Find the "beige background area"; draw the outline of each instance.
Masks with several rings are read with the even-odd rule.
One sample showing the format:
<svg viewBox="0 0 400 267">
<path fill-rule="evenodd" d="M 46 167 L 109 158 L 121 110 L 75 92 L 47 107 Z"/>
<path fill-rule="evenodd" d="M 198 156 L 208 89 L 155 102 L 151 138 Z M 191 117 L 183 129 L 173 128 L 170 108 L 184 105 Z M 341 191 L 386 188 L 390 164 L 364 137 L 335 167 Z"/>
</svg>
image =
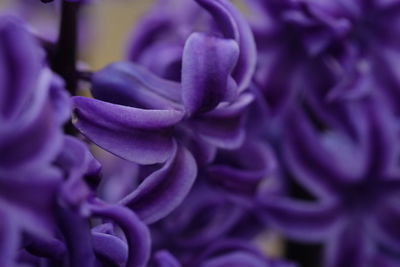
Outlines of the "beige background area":
<svg viewBox="0 0 400 267">
<path fill-rule="evenodd" d="M 153 0 L 121 0 L 117 1 L 107 0 L 98 5 L 93 5 L 89 6 L 90 10 L 89 14 L 92 20 L 94 31 L 92 38 L 93 46 L 87 52 L 88 57 L 87 60 L 94 69 L 102 68 L 105 64 L 124 58 L 125 47 L 128 36 L 134 29 L 135 22 L 146 13 L 147 9 L 151 6 Z"/>
<path fill-rule="evenodd" d="M 89 68 L 95 70 L 100 68 L 111 62 L 123 59 L 127 40 L 130 33 L 134 32 L 136 21 L 141 18 L 156 0 L 93 0 L 93 4 L 88 4 L 83 10 L 83 15 L 86 19 L 84 25 L 88 28 L 84 37 L 84 45 L 81 50 L 81 57 L 85 62 L 89 63 Z M 0 0 L 0 9 L 1 13 L 15 13 L 16 8 L 20 2 L 30 2 L 32 8 L 24 11 L 24 15 L 28 15 L 28 21 L 37 26 L 36 28 L 49 31 L 51 35 L 56 35 L 57 27 L 57 20 L 55 8 L 49 8 L 51 5 L 40 3 L 40 0 Z M 244 0 L 232 0 L 237 5 L 242 9 Z M 182 0 L 186 2 L 192 0 Z M 55 0 L 56 2 L 62 0 Z"/>
<path fill-rule="evenodd" d="M 155 0 L 94 0 L 95 3 L 86 5 L 82 15 L 86 18 L 84 24 L 87 29 L 86 34 L 83 38 L 85 44 L 81 52 L 81 56 L 89 65 L 93 69 L 98 69 L 111 62 L 123 58 L 124 49 L 128 35 L 134 28 L 135 22 L 143 15 Z M 55 35 L 57 30 L 57 7 L 53 4 L 44 4 L 37 0 L 0 0 L 0 14 L 17 14 L 22 16 L 32 24 L 37 31 L 46 31 L 51 36 Z M 24 6 L 29 8 L 22 9 L 19 3 L 24 1 L 32 4 Z"/>
</svg>

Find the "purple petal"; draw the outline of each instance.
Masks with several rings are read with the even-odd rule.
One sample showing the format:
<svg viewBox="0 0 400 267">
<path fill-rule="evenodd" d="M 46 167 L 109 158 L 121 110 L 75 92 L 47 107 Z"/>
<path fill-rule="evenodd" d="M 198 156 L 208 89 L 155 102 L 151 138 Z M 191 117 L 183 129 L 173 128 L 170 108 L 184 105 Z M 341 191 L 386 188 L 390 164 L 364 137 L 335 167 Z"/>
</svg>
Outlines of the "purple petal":
<svg viewBox="0 0 400 267">
<path fill-rule="evenodd" d="M 234 40 L 220 38 L 213 36 L 200 33 L 193 33 L 187 40 L 184 49 L 182 61 L 182 97 L 183 103 L 186 109 L 190 114 L 209 111 L 216 107 L 222 101 L 234 93 L 227 90 L 233 88 L 229 88 L 228 80 L 237 60 L 239 52 L 239 48 Z"/>
<path fill-rule="evenodd" d="M 33 91 L 35 87 L 34 85 L 38 83 L 38 78 L 42 65 L 42 55 L 39 47 L 35 40 L 23 26 L 21 21 L 16 18 L 5 16 L 0 19 L 0 89 L 0 119 L 13 120 L 25 109 L 30 100 Z"/>
<path fill-rule="evenodd" d="M 165 41 L 156 43 L 151 46 L 146 47 L 146 50 L 142 53 L 140 63 L 147 67 L 150 71 L 159 76 L 165 79 L 173 81 L 181 81 L 182 54 L 183 54 L 184 41 L 172 40 L 174 41 Z"/>
<path fill-rule="evenodd" d="M 354 181 L 353 177 L 349 176 L 338 163 L 338 161 L 334 154 L 330 152 L 327 148 L 323 146 L 319 135 L 303 115 L 292 113 L 289 119 L 286 123 L 287 127 L 285 132 L 284 145 L 284 156 L 296 179 L 314 194 L 323 198 L 331 196 L 338 190 L 343 181 Z M 356 160 L 356 158 L 350 158 L 350 160 Z"/>
<path fill-rule="evenodd" d="M 1 200 L 11 204 L 9 204 L 10 209 L 19 221 L 24 230 L 32 234 L 45 236 L 49 234 L 49 230 L 51 229 L 54 222 L 53 210 L 53 206 L 56 201 L 58 191 L 62 182 L 62 175 L 58 170 L 51 168 L 46 169 L 42 169 L 39 171 L 31 171 L 28 173 L 20 172 L 12 174 L 12 179 L 4 179 L 4 176 L 0 180 L 0 192 Z"/>
<path fill-rule="evenodd" d="M 92 237 L 90 231 L 89 223 L 88 219 L 83 217 L 74 210 L 73 210 L 68 207 L 63 207 L 59 205 L 56 211 L 56 215 L 58 219 L 58 226 L 62 235 L 63 235 L 65 244 L 66 244 L 68 254 L 68 263 L 72 266 L 94 266 L 95 260 L 95 255 L 93 250 Z"/>
<path fill-rule="evenodd" d="M 215 1 L 205 0 L 196 0 L 196 2 L 209 12 L 213 17 L 213 18 L 217 23 L 217 25 L 221 30 L 224 36 L 224 37 L 238 41 L 240 36 L 238 26 L 235 19 L 233 15 L 223 4 L 220 0 Z"/>
<path fill-rule="evenodd" d="M 242 94 L 237 100 L 237 101 L 229 105 L 222 105 L 213 111 L 196 116 L 189 121 L 189 124 L 194 130 L 198 134 L 206 141 L 220 148 L 232 149 L 240 147 L 244 140 L 245 136 L 244 126 L 245 112 L 244 112 L 248 106 L 253 100 L 253 96 L 250 94 Z"/>
<path fill-rule="evenodd" d="M 122 159 L 111 154 L 103 150 L 98 150 L 95 154 L 97 159 L 101 162 L 102 166 L 102 179 L 99 190 L 99 196 L 108 203 L 116 203 L 135 189 L 140 181 L 139 180 L 139 165 Z"/>
<path fill-rule="evenodd" d="M 66 247 L 63 241 L 59 240 L 55 238 L 42 235 L 30 235 L 27 237 L 29 241 L 24 240 L 26 244 L 25 247 L 28 252 L 33 255 L 40 257 L 48 258 L 56 260 L 61 260 L 65 257 L 66 253 Z"/>
<path fill-rule="evenodd" d="M 18 230 L 17 224 L 10 216 L 5 209 L 4 211 L 2 206 L 0 212 L 1 217 L 0 224 L 0 266 L 15 266 L 14 260 L 16 256 L 18 249 L 20 236 Z"/>
<path fill-rule="evenodd" d="M 246 20 L 241 14 L 229 1 L 221 0 L 212 1 L 210 0 L 197 0 L 197 2 L 209 11 L 213 16 L 224 33 L 225 37 L 235 39 L 239 45 L 240 53 L 237 65 L 236 65 L 233 76 L 238 84 L 238 91 L 241 92 L 249 86 L 255 70 L 257 53 L 254 38 L 251 30 Z"/>
<path fill-rule="evenodd" d="M 130 62 L 118 62 L 110 65 L 94 74 L 92 78 L 92 87 L 91 91 L 94 97 L 107 102 L 139 108 L 160 109 L 165 109 L 180 108 L 178 104 L 181 100 L 180 84 L 174 82 L 162 79 L 140 66 Z"/>
<path fill-rule="evenodd" d="M 339 267 L 346 266 L 359 267 L 363 267 L 368 266 L 367 263 L 369 259 L 368 251 L 371 249 L 371 245 L 367 235 L 363 226 L 363 222 L 355 223 L 343 226 L 341 230 L 334 235 L 333 240 L 330 240 L 325 252 L 325 262 L 324 266 L 331 267 Z"/>
<path fill-rule="evenodd" d="M 111 234 L 94 231 L 92 231 L 93 244 L 96 254 L 107 260 L 107 262 L 110 262 L 118 266 L 123 266 L 126 262 L 128 258 L 128 248 L 126 243 L 117 236 Z"/>
<path fill-rule="evenodd" d="M 239 149 L 231 151 L 232 150 L 220 151 L 218 153 L 214 164 L 207 168 L 207 179 L 237 194 L 247 194 L 251 195 L 255 193 L 258 186 L 262 179 L 268 176 L 278 166 L 271 149 L 263 142 L 249 141 L 243 144 Z"/>
<path fill-rule="evenodd" d="M 212 162 L 214 160 L 217 150 L 217 148 L 213 145 L 209 143 L 204 140 L 199 136 L 192 132 L 192 133 L 187 134 L 190 136 L 184 141 L 185 148 L 186 146 L 195 158 L 198 166 L 205 166 Z"/>
<path fill-rule="evenodd" d="M 337 203 L 313 203 L 276 197 L 264 197 L 264 199 L 260 199 L 260 206 L 266 219 L 275 227 L 282 231 L 290 238 L 307 242 L 321 241 L 330 236 L 338 223 L 340 218 L 340 211 Z"/>
<path fill-rule="evenodd" d="M 65 90 L 63 81 L 60 77 L 53 75 L 49 92 L 49 94 L 53 108 L 55 116 L 58 120 L 60 124 L 64 124 L 71 117 L 72 105 L 68 91 Z"/>
<path fill-rule="evenodd" d="M 117 105 L 83 97 L 74 97 L 76 118 L 75 125 L 83 135 L 104 149 L 114 154 L 127 160 L 142 164 L 152 164 L 166 161 L 173 152 L 174 147 L 172 133 L 172 127 L 180 121 L 183 117 L 183 113 L 176 110 L 146 110 Z"/>
<path fill-rule="evenodd" d="M 181 248 L 194 248 L 204 246 L 222 237 L 230 231 L 236 225 L 243 215 L 243 208 L 238 206 L 219 191 L 213 190 L 207 186 L 196 184 L 196 186 L 178 209 L 173 212 L 165 221 L 165 227 L 170 236 L 174 236 L 175 241 Z"/>
<path fill-rule="evenodd" d="M 8 122 L 2 122 L 2 126 L 0 129 L 0 172 L 6 173 L 14 169 L 26 170 L 49 164 L 59 152 L 62 142 L 62 132 L 60 120 L 54 106 L 53 99 L 48 98 L 50 84 L 52 76 L 49 70 L 45 69 L 40 74 L 40 83 L 36 88 L 36 92 L 30 103 L 24 106 L 25 110 L 15 120 Z"/>
<path fill-rule="evenodd" d="M 194 158 L 187 149 L 180 145 L 175 145 L 174 151 L 169 159 L 162 168 L 148 176 L 144 180 L 137 189 L 123 199 L 120 203 L 127 206 L 136 212 L 142 220 L 148 223 L 152 223 L 166 216 L 180 204 L 187 195 L 193 184 L 197 175 L 197 167 Z"/>
<path fill-rule="evenodd" d="M 57 159 L 56 164 L 61 167 L 66 174 L 67 178 L 66 182 L 62 186 L 60 194 L 60 199 L 69 205 L 78 207 L 87 200 L 91 193 L 89 186 L 86 183 L 84 179 L 86 175 L 95 175 L 99 173 L 101 168 L 100 163 L 95 160 L 89 151 L 87 145 L 78 139 L 67 136 L 64 139 L 64 145 L 62 152 Z"/>
<path fill-rule="evenodd" d="M 251 262 L 256 263 L 262 262 L 265 263 L 261 266 L 269 266 L 268 261 L 262 253 L 255 247 L 249 242 L 243 240 L 235 239 L 223 239 L 212 243 L 204 249 L 204 251 L 198 255 L 194 261 L 194 266 L 205 264 L 209 262 L 214 262 L 214 259 L 220 259 L 215 263 L 222 262 L 232 263 L 229 259 L 229 255 L 236 255 L 236 253 L 242 254 L 246 254 L 245 261 L 247 258 L 251 264 Z M 242 266 L 243 262 L 238 257 L 234 256 L 241 264 L 238 266 Z M 226 266 L 232 266 L 230 263 Z M 228 255 L 228 258 L 224 257 Z M 248 259 L 253 258 L 253 260 Z M 216 266 L 212 265 L 210 266 Z M 217 266 L 221 265 L 216 265 Z"/>
<path fill-rule="evenodd" d="M 199 266 L 204 267 L 220 267 L 235 266 L 258 267 L 266 267 L 267 265 L 266 261 L 255 256 L 249 253 L 243 252 L 234 252 L 232 253 L 228 253 L 225 255 L 213 258 L 206 261 L 202 264 Z"/>
<path fill-rule="evenodd" d="M 295 69 L 300 67 L 294 63 L 291 57 L 289 57 L 284 49 L 280 48 L 276 48 L 273 53 L 264 53 L 259 55 L 260 60 L 260 65 L 257 69 L 256 78 L 261 85 L 263 90 L 264 100 L 273 115 L 278 114 L 285 111 L 294 100 L 294 98 L 304 82 L 302 80 L 305 76 Z"/>
<path fill-rule="evenodd" d="M 150 234 L 146 225 L 130 210 L 120 205 L 109 205 L 94 199 L 94 203 L 88 205 L 94 216 L 98 216 L 104 218 L 113 220 L 124 232 L 129 248 L 126 266 L 135 267 L 146 267 L 150 256 Z"/>
<path fill-rule="evenodd" d="M 371 234 L 379 243 L 383 245 L 388 249 L 394 251 L 400 251 L 400 230 L 399 226 L 400 220 L 400 211 L 399 204 L 400 202 L 398 198 L 397 201 L 388 201 L 387 203 L 383 203 L 379 205 L 373 215 L 370 226 L 372 228 L 368 230 L 370 230 Z"/>
<path fill-rule="evenodd" d="M 156 267 L 180 267 L 182 266 L 176 258 L 167 251 L 163 250 L 161 251 L 156 252 L 154 258 L 156 263 Z"/>
<path fill-rule="evenodd" d="M 367 155 L 366 167 L 364 175 L 373 179 L 377 179 L 388 174 L 392 167 L 398 165 L 397 156 L 398 149 L 397 140 L 398 137 L 397 132 L 397 122 L 390 113 L 386 106 L 386 102 L 380 102 L 378 97 L 373 98 L 366 100 L 365 107 L 365 114 L 367 121 L 367 128 L 365 131 L 366 136 L 365 145 L 367 148 L 366 156 Z"/>
</svg>

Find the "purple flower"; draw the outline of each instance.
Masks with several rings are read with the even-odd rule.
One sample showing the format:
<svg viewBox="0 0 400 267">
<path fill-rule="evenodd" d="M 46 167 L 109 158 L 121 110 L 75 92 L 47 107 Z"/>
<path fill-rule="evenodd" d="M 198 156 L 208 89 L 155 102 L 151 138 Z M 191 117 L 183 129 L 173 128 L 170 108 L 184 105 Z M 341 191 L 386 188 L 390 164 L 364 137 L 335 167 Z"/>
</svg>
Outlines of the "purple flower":
<svg viewBox="0 0 400 267">
<path fill-rule="evenodd" d="M 325 266 L 342 266 L 347 263 L 353 266 L 366 266 L 383 247 L 390 251 L 398 252 L 400 243 L 395 225 L 399 218 L 398 207 L 398 195 L 400 191 L 399 172 L 397 161 L 398 153 L 397 126 L 384 101 L 377 95 L 357 101 L 337 104 L 334 114 L 331 110 L 324 121 L 325 131 L 319 132 L 302 110 L 295 109 L 288 115 L 283 143 L 284 159 L 290 171 L 299 183 L 309 190 L 318 200 L 310 202 L 270 196 L 260 196 L 260 204 L 265 210 L 265 216 L 277 227 L 283 230 L 288 237 L 307 242 L 323 242 L 325 246 Z"/>
<path fill-rule="evenodd" d="M 254 78 L 254 83 L 261 91 L 269 114 L 274 116 L 283 114 L 291 105 L 296 104 L 299 96 L 306 97 L 310 94 L 322 94 L 324 98 L 329 90 L 335 86 L 339 79 L 333 71 L 332 66 L 328 64 L 341 50 L 341 46 L 337 44 L 337 40 L 343 36 L 347 28 L 347 24 L 340 20 L 330 19 L 318 15 L 302 1 L 276 0 L 267 1 L 249 0 L 250 7 L 254 14 L 250 19 L 258 49 L 257 68 Z"/>
<path fill-rule="evenodd" d="M 0 189 L 0 203 L 3 223 L 1 225 L 2 236 L 0 252 L 0 266 L 12 266 L 17 256 L 18 248 L 22 246 L 22 233 L 26 234 L 27 246 L 39 253 L 44 253 L 48 244 L 51 248 L 47 252 L 59 254 L 63 251 L 60 242 L 51 238 L 54 220 L 53 209 L 59 187 L 62 182 L 62 173 L 52 164 L 62 147 L 63 137 L 62 125 L 69 116 L 68 108 L 69 102 L 67 94 L 63 91 L 62 84 L 51 72 L 46 66 L 43 57 L 43 53 L 34 39 L 28 32 L 20 21 L 12 17 L 0 17 L 0 49 L 1 53 L 0 66 L 0 119 L 1 123 L 0 136 Z"/>
<path fill-rule="evenodd" d="M 347 31 L 340 41 L 343 48 L 343 55 L 335 59 L 340 63 L 341 67 L 334 70 L 341 79 L 330 95 L 331 98 L 355 97 L 377 89 L 383 93 L 387 101 L 392 107 L 396 114 L 399 112 L 397 101 L 393 101 L 398 97 L 398 73 L 396 73 L 399 51 L 399 39 L 397 38 L 399 26 L 400 1 L 386 1 L 374 0 L 372 1 L 348 1 L 346 4 L 339 1 L 326 1 L 318 3 L 316 2 L 305 1 L 315 13 L 330 20 L 338 20 L 345 21 L 349 26 Z"/>
<path fill-rule="evenodd" d="M 256 49 L 253 36 L 247 22 L 239 12 L 229 2 L 224 0 L 212 1 L 207 0 L 185 1 L 175 1 L 171 0 L 165 3 L 156 4 L 151 13 L 145 17 L 139 26 L 137 33 L 133 35 L 127 49 L 129 59 L 145 66 L 150 70 L 164 78 L 175 80 L 181 80 L 182 52 L 187 39 L 195 28 L 204 28 L 213 34 L 227 38 L 236 40 L 240 51 L 239 58 L 232 75 L 238 86 L 238 90 L 242 91 L 248 87 L 254 72 L 256 60 Z M 212 17 L 207 17 L 202 9 L 205 9 Z"/>
<path fill-rule="evenodd" d="M 241 146 L 245 137 L 244 121 L 246 108 L 254 98 L 238 86 L 235 78 L 243 87 L 252 71 L 247 65 L 247 58 L 241 59 L 249 40 L 241 40 L 237 33 L 248 30 L 244 21 L 230 5 L 223 1 L 201 2 L 215 16 L 216 12 L 222 12 L 224 16 L 215 20 L 226 31 L 222 33 L 229 36 L 225 37 L 202 33 L 194 33 L 189 36 L 184 46 L 182 58 L 182 80 L 178 82 L 161 79 L 138 65 L 126 62 L 115 63 L 94 74 L 92 81 L 92 93 L 96 99 L 74 97 L 75 113 L 75 126 L 88 138 L 101 147 L 127 160 L 141 164 L 149 164 L 164 163 L 163 167 L 146 178 L 141 185 L 121 202 L 139 213 L 146 222 L 153 222 L 164 216 L 177 206 L 188 193 L 196 176 L 196 165 L 191 154 L 185 146 L 201 153 L 196 153 L 198 165 L 210 162 L 214 157 L 216 147 L 232 149 Z M 167 177 L 170 182 L 164 182 Z M 156 196 L 153 190 L 159 192 Z"/>
</svg>

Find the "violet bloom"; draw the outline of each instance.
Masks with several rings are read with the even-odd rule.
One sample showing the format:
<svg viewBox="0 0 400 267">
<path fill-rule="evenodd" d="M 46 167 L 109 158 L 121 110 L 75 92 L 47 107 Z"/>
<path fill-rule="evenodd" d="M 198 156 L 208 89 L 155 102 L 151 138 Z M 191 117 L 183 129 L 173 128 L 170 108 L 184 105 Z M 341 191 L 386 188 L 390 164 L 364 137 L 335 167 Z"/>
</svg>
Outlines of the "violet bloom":
<svg viewBox="0 0 400 267">
<path fill-rule="evenodd" d="M 94 193 L 89 185 L 96 185 L 99 181 L 93 178 L 98 177 L 100 166 L 90 153 L 85 143 L 71 137 L 65 137 L 63 152 L 58 157 L 56 163 L 67 175 L 66 181 L 61 187 L 58 199 L 59 205 L 56 211 L 59 226 L 64 238 L 67 253 L 63 256 L 72 266 L 102 266 L 107 263 L 118 265 L 145 267 L 150 256 L 150 235 L 146 225 L 130 210 L 122 206 L 106 204 L 95 198 Z M 91 230 L 88 219 L 96 217 L 103 220 Z M 123 230 L 123 235 L 116 232 L 117 227 Z"/>
<path fill-rule="evenodd" d="M 399 85 L 397 68 L 399 57 L 400 45 L 398 36 L 400 25 L 400 1 L 383 1 L 379 0 L 363 1 L 310 1 L 306 0 L 305 2 L 319 17 L 323 17 L 329 20 L 339 20 L 344 21 L 349 25 L 345 35 L 340 40 L 344 50 L 342 57 L 336 58 L 335 69 L 336 74 L 342 79 L 331 93 L 331 98 L 342 98 L 358 96 L 377 89 L 382 92 L 397 115 L 400 111 L 396 100 L 399 96 Z"/>
<path fill-rule="evenodd" d="M 0 22 L 0 74 L 2 78 L 0 85 L 0 118 L 1 122 L 0 141 L 1 162 L 0 167 L 0 212 L 2 216 L 1 230 L 0 266 L 15 266 L 20 262 L 36 264 L 47 262 L 51 265 L 55 262 L 68 264 L 72 266 L 94 266 L 101 263 L 103 259 L 97 257 L 95 253 L 107 258 L 112 262 L 126 263 L 130 266 L 146 266 L 150 253 L 150 242 L 148 229 L 133 212 L 124 207 L 107 205 L 95 200 L 91 189 L 88 185 L 97 175 L 100 167 L 97 161 L 93 159 L 85 144 L 72 137 L 66 137 L 63 133 L 63 124 L 70 117 L 71 109 L 68 95 L 63 87 L 63 82 L 48 69 L 44 57 L 44 53 L 31 35 L 17 19 L 12 17 L 1 17 Z M 101 235 L 97 232 L 91 233 L 88 218 L 94 216 L 113 221 L 124 230 L 126 241 L 109 233 Z M 127 249 L 105 250 L 103 246 L 115 243 Z M 118 256 L 125 251 L 125 257 Z"/>
<path fill-rule="evenodd" d="M 254 73 L 256 57 L 256 49 L 253 36 L 246 21 L 242 15 L 227 1 L 191 0 L 193 1 L 171 0 L 156 3 L 151 11 L 139 24 L 136 33 L 132 35 L 131 40 L 127 48 L 128 59 L 144 66 L 153 72 L 164 78 L 180 81 L 181 77 L 182 54 L 186 40 L 193 31 L 207 31 L 214 35 L 235 39 L 239 46 L 240 52 L 238 60 L 232 75 L 238 86 L 238 90 L 241 91 L 248 87 Z M 236 26 L 228 25 L 235 21 Z M 208 16 L 204 9 L 213 17 Z"/>
<path fill-rule="evenodd" d="M 358 101 L 337 104 L 336 109 L 330 109 L 330 119 L 324 120 L 325 130 L 320 132 L 299 108 L 292 110 L 286 122 L 287 127 L 283 139 L 284 160 L 292 174 L 300 184 L 310 191 L 318 200 L 310 202 L 265 195 L 260 196 L 260 204 L 265 210 L 268 221 L 280 229 L 290 238 L 306 242 L 323 242 L 325 246 L 325 257 L 324 266 L 334 267 L 338 266 L 381 266 L 372 263 L 378 254 L 381 259 L 390 260 L 390 252 L 398 254 L 400 247 L 398 227 L 400 216 L 398 208 L 400 188 L 398 161 L 398 142 L 396 122 L 390 114 L 385 102 L 381 102 L 379 96 L 375 95 Z"/>
<path fill-rule="evenodd" d="M 32 249 L 38 244 L 45 244 L 49 242 L 49 236 L 53 227 L 53 205 L 56 201 L 56 195 L 62 182 L 62 173 L 52 163 L 62 147 L 63 136 L 62 125 L 69 116 L 69 99 L 62 87 L 60 80 L 52 74 L 45 64 L 43 52 L 34 39 L 18 19 L 11 17 L 0 17 L 0 24 L 0 119 L 1 123 L 0 134 L 0 150 L 1 154 L 0 167 L 0 208 L 2 215 L 1 231 L 0 266 L 14 266 L 13 262 L 17 259 L 17 253 L 22 244 L 22 233 L 26 233 L 26 240 L 30 240 Z M 60 249 L 59 242 L 53 242 L 53 249 Z M 43 247 L 35 249 L 45 253 Z"/>
<path fill-rule="evenodd" d="M 341 54 L 342 48 L 339 41 L 349 27 L 345 21 L 325 18 L 314 13 L 312 9 L 301 1 L 279 0 L 264 1 L 260 0 L 249 0 L 249 7 L 253 12 L 253 16 L 249 18 L 258 48 L 257 69 L 254 79 L 254 83 L 261 91 L 267 106 L 267 110 L 270 115 L 282 115 L 291 105 L 295 104 L 300 95 L 318 93 L 326 97 L 328 91 L 335 86 L 339 79 L 334 71 L 332 64 L 329 64 L 337 54 Z"/>
<path fill-rule="evenodd" d="M 182 57 L 182 78 L 180 83 L 162 79 L 133 63 L 123 62 L 113 64 L 94 74 L 92 81 L 92 93 L 96 99 L 74 97 L 76 119 L 74 124 L 86 137 L 101 147 L 125 159 L 141 164 L 165 163 L 161 169 L 150 175 L 132 194 L 121 200 L 122 204 L 129 206 L 134 210 L 144 210 L 141 218 L 148 222 L 154 222 L 173 210 L 190 190 L 196 176 L 196 164 L 188 148 L 192 150 L 199 164 L 210 162 L 213 158 L 217 147 L 231 149 L 239 147 L 243 143 L 245 136 L 244 121 L 246 108 L 253 99 L 250 93 L 244 92 L 247 77 L 252 71 L 252 67 L 239 63 L 251 48 L 247 46 L 248 40 L 244 41 L 239 37 L 250 33 L 248 27 L 235 9 L 227 1 L 200 1 L 212 14 L 217 24 L 222 30 L 221 37 L 204 33 L 193 33 L 186 41 Z M 164 185 L 164 177 L 168 177 L 169 186 Z M 152 188 L 157 188 L 161 193 L 155 195 Z"/>
</svg>

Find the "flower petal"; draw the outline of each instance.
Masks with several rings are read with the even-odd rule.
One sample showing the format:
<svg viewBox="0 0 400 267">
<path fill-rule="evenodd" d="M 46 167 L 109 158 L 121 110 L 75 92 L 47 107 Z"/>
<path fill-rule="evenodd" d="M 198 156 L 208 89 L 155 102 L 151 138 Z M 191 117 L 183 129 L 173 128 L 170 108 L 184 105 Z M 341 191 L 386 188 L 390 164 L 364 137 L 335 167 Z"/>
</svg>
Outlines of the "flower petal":
<svg viewBox="0 0 400 267">
<path fill-rule="evenodd" d="M 235 194 L 253 195 L 256 191 L 260 182 L 278 166 L 271 149 L 262 142 L 258 141 L 247 141 L 238 150 L 220 150 L 218 153 L 214 163 L 206 169 L 206 176 L 211 182 L 220 186 Z"/>
<path fill-rule="evenodd" d="M 147 223 L 153 223 L 166 216 L 180 204 L 187 195 L 193 184 L 197 175 L 197 167 L 194 158 L 188 150 L 179 144 L 175 144 L 174 151 L 169 159 L 163 167 L 144 179 L 137 189 L 120 201 L 120 204 L 127 206 L 136 212 L 141 219 Z"/>
<path fill-rule="evenodd" d="M 347 178 L 347 173 L 343 172 L 333 154 L 322 145 L 321 137 L 302 114 L 293 112 L 286 122 L 287 127 L 285 131 L 285 136 L 283 140 L 284 144 L 283 150 L 285 159 L 294 176 L 297 180 L 314 194 L 323 198 L 329 197 L 335 194 L 340 188 L 342 181 L 352 181 L 352 178 Z"/>
<path fill-rule="evenodd" d="M 169 235 L 174 236 L 174 242 L 182 248 L 199 248 L 217 240 L 233 229 L 233 228 L 243 216 L 243 208 L 239 206 L 227 197 L 222 195 L 220 191 L 214 190 L 206 185 L 202 185 L 196 184 L 196 186 L 178 209 L 173 212 L 164 222 L 165 228 Z"/>
<path fill-rule="evenodd" d="M 0 224 L 0 266 L 15 266 L 14 260 L 18 251 L 19 241 L 20 236 L 19 235 L 17 224 L 10 216 L 5 209 L 4 211 L 2 206 L 0 212 L 1 217 Z"/>
<path fill-rule="evenodd" d="M 249 25 L 246 20 L 242 15 L 229 1 L 221 0 L 197 0 L 198 3 L 208 10 L 217 22 L 217 24 L 222 30 L 225 37 L 235 39 L 239 45 L 240 53 L 237 64 L 235 68 L 233 76 L 238 85 L 238 91 L 241 92 L 249 86 L 255 70 L 257 53 L 253 35 Z"/>
<path fill-rule="evenodd" d="M 248 106 L 253 100 L 253 96 L 250 94 L 242 94 L 236 101 L 229 105 L 222 105 L 213 111 L 193 117 L 189 122 L 190 127 L 206 141 L 220 148 L 232 149 L 240 147 L 245 138 L 244 123 L 246 113 L 244 112 Z"/>
<path fill-rule="evenodd" d="M 5 16 L 0 19 L 0 98 L 0 120 L 5 119 L 11 121 L 17 117 L 29 102 L 35 87 L 31 85 L 37 84 L 40 71 L 42 67 L 42 52 L 35 40 L 24 27 L 21 22 L 15 17 Z"/>
<path fill-rule="evenodd" d="M 301 241 L 310 242 L 321 241 L 330 236 L 340 218 L 340 213 L 338 203 L 311 203 L 298 200 L 294 200 L 278 197 L 271 197 L 265 196 L 264 199 L 260 199 L 259 204 L 263 214 L 269 223 L 286 234 L 290 238 Z"/>
<path fill-rule="evenodd" d="M 2 126 L 0 129 L 0 173 L 6 173 L 15 169 L 26 170 L 49 164 L 59 152 L 62 144 L 62 133 L 60 113 L 56 109 L 54 101 L 58 101 L 56 97 L 49 97 L 50 85 L 53 76 L 47 68 L 40 73 L 40 84 L 36 87 L 36 91 L 30 102 L 24 106 L 25 110 L 13 121 L 2 122 Z"/>
<path fill-rule="evenodd" d="M 63 170 L 67 177 L 65 182 L 62 186 L 59 197 L 66 204 L 79 208 L 87 199 L 92 193 L 89 187 L 84 179 L 86 175 L 92 175 L 94 176 L 99 174 L 101 168 L 100 163 L 96 161 L 90 152 L 86 144 L 79 140 L 70 136 L 66 136 L 64 139 L 63 149 L 56 161 L 56 164 Z"/>
<path fill-rule="evenodd" d="M 374 98 L 370 98 L 365 101 L 365 116 L 367 120 L 366 138 L 364 144 L 367 149 L 366 155 L 367 155 L 366 167 L 363 175 L 367 177 L 372 177 L 372 179 L 379 179 L 379 178 L 387 175 L 391 169 L 398 165 L 397 157 L 399 149 L 397 142 L 398 137 L 397 132 L 397 121 L 390 113 L 391 111 L 387 109 L 387 103 L 382 101 L 375 96 Z"/>
<path fill-rule="evenodd" d="M 194 33 L 190 35 L 185 44 L 182 61 L 182 98 L 185 108 L 190 114 L 209 111 L 216 107 L 222 101 L 234 93 L 228 91 L 228 89 L 234 89 L 229 87 L 228 80 L 230 75 L 237 61 L 239 53 L 239 49 L 236 42 L 231 39 L 224 39 L 213 36 L 200 33 Z"/>
<path fill-rule="evenodd" d="M 128 258 L 128 248 L 126 243 L 118 237 L 114 235 L 99 232 L 95 231 L 92 231 L 93 244 L 96 254 L 104 258 L 109 262 L 113 263 L 117 266 L 123 266 L 126 262 Z"/>
<path fill-rule="evenodd" d="M 111 205 L 104 203 L 99 200 L 93 200 L 93 203 L 88 204 L 91 211 L 94 216 L 99 216 L 99 217 L 113 220 L 124 232 L 129 248 L 128 257 L 126 266 L 135 267 L 146 267 L 150 257 L 150 234 L 146 225 L 138 218 L 134 212 L 120 205 Z"/>
<path fill-rule="evenodd" d="M 400 231 L 399 227 L 400 219 L 400 210 L 399 206 L 400 202 L 397 196 L 397 200 L 392 201 L 388 200 L 388 202 L 381 204 L 376 210 L 371 219 L 371 223 L 368 225 L 372 228 L 369 229 L 372 236 L 377 242 L 391 251 L 400 252 Z"/>
<path fill-rule="evenodd" d="M 114 154 L 127 160 L 141 164 L 152 164 L 166 161 L 173 151 L 173 138 L 171 134 L 172 127 L 183 118 L 183 113 L 176 110 L 146 110 L 117 105 L 83 97 L 73 97 L 75 108 L 76 118 L 75 125 L 86 137 L 104 149 Z"/>
<path fill-rule="evenodd" d="M 140 66 L 130 62 L 118 62 L 109 65 L 103 69 L 95 73 L 92 78 L 92 87 L 91 91 L 94 97 L 107 102 L 139 108 L 164 109 L 179 108 L 181 97 L 180 85 L 174 82 L 162 79 Z"/>
<path fill-rule="evenodd" d="M 156 252 L 154 258 L 156 263 L 156 267 L 180 267 L 182 266 L 176 258 L 171 254 L 167 251 L 164 250 Z"/>
<path fill-rule="evenodd" d="M 68 263 L 72 266 L 94 266 L 95 260 L 95 255 L 93 249 L 92 239 L 89 225 L 89 221 L 74 210 L 70 209 L 70 207 L 63 207 L 59 204 L 56 211 L 56 215 L 58 219 L 58 226 L 64 238 L 64 241 L 66 245 L 68 254 Z"/>
<path fill-rule="evenodd" d="M 368 262 L 371 255 L 368 254 L 368 252 L 371 248 L 371 244 L 369 239 L 365 232 L 362 221 L 358 223 L 349 224 L 342 226 L 339 232 L 334 235 L 333 240 L 330 240 L 326 248 L 325 255 L 325 262 L 324 266 L 331 267 L 339 267 L 346 266 L 359 267 L 363 267 L 368 266 Z"/>
</svg>

